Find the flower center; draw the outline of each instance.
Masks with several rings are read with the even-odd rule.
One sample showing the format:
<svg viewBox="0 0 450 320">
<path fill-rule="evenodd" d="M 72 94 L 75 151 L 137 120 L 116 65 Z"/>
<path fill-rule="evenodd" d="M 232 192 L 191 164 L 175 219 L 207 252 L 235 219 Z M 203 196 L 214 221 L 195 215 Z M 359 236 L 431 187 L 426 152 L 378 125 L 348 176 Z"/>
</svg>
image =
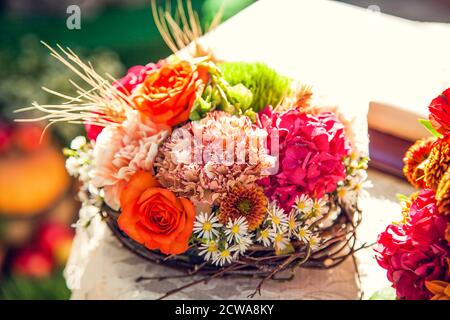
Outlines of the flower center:
<svg viewBox="0 0 450 320">
<path fill-rule="evenodd" d="M 247 215 L 251 210 L 252 208 L 252 204 L 250 200 L 248 199 L 242 199 L 238 204 L 238 206 L 237 206 L 239 210 L 243 215 Z"/>
<path fill-rule="evenodd" d="M 280 223 L 280 218 L 276 216 L 275 215 L 272 219 L 272 220 L 275 225 L 279 225 Z"/>
<path fill-rule="evenodd" d="M 234 234 L 238 234 L 239 232 L 239 225 L 233 225 L 232 229 L 231 230 L 232 233 Z"/>
<path fill-rule="evenodd" d="M 207 251 L 208 249 L 208 252 L 214 253 L 213 252 L 217 251 L 217 249 L 218 249 L 216 244 L 215 243 L 211 243 L 208 247 Z"/>
<path fill-rule="evenodd" d="M 220 254 L 222 258 L 223 257 L 226 258 L 230 256 L 230 253 L 228 249 L 223 250 Z"/>
<path fill-rule="evenodd" d="M 269 232 L 266 228 L 265 230 L 261 231 L 261 237 L 264 238 L 268 238 L 269 234 Z"/>
<path fill-rule="evenodd" d="M 203 224 L 203 230 L 206 231 L 210 231 L 212 230 L 212 226 L 211 222 L 207 221 Z"/>
</svg>

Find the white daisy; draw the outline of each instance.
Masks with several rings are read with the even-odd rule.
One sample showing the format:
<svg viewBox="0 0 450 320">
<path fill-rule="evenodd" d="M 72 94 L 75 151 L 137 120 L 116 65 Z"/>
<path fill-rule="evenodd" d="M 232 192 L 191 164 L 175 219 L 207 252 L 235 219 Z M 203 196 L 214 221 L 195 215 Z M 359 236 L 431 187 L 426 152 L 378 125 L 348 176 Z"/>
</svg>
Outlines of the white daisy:
<svg viewBox="0 0 450 320">
<path fill-rule="evenodd" d="M 257 241 L 261 243 L 266 247 L 270 247 L 275 235 L 275 232 L 269 228 L 265 228 L 259 232 L 259 237 L 258 235 Z"/>
<path fill-rule="evenodd" d="M 219 266 L 223 266 L 225 264 L 231 263 L 232 259 L 233 261 L 233 257 L 232 253 L 233 251 L 232 249 L 228 247 L 228 243 L 226 243 L 224 249 L 218 251 L 218 252 L 213 258 L 213 263 Z"/>
<path fill-rule="evenodd" d="M 277 206 L 276 202 L 271 202 L 268 207 L 268 214 L 267 221 L 271 223 L 272 224 L 272 228 L 277 231 L 282 232 L 288 228 L 288 218 L 283 209 Z"/>
<path fill-rule="evenodd" d="M 312 235 L 308 240 L 309 245 L 312 251 L 318 248 L 321 242 L 321 239 L 316 235 Z"/>
<path fill-rule="evenodd" d="M 217 241 L 211 240 L 201 244 L 199 254 L 200 256 L 204 255 L 204 260 L 206 261 L 213 260 L 219 253 L 219 249 Z"/>
<path fill-rule="evenodd" d="M 274 237 L 274 244 L 275 250 L 281 251 L 285 249 L 290 242 L 284 233 L 277 233 Z"/>
<path fill-rule="evenodd" d="M 193 231 L 198 237 L 206 239 L 211 239 L 219 234 L 218 228 L 222 227 L 217 217 L 214 213 L 209 214 L 204 212 L 202 212 L 196 216 L 196 220 L 194 223 L 194 227 Z"/>
<path fill-rule="evenodd" d="M 289 215 L 288 222 L 288 235 L 289 239 L 293 234 L 295 234 L 299 226 L 298 219 L 299 215 L 298 211 L 294 210 L 292 210 Z"/>
<path fill-rule="evenodd" d="M 301 241 L 306 242 L 304 243 L 308 242 L 308 241 L 311 236 L 311 231 L 306 227 L 308 226 L 300 226 L 296 234 L 297 238 Z"/>
<path fill-rule="evenodd" d="M 310 218 L 318 218 L 328 211 L 328 206 L 327 202 L 326 197 L 324 197 L 322 198 L 314 201 L 314 202 L 312 210 L 310 214 Z"/>
<path fill-rule="evenodd" d="M 240 255 L 244 254 L 253 243 L 253 240 L 249 237 L 241 237 L 239 242 L 235 245 L 232 247 L 232 251 L 234 251 L 234 258 L 236 258 Z"/>
<path fill-rule="evenodd" d="M 312 209 L 314 201 L 307 195 L 305 194 L 300 195 L 302 196 L 297 196 L 296 200 L 294 205 L 295 209 L 302 213 L 306 214 L 310 212 Z"/>
<path fill-rule="evenodd" d="M 227 238 L 227 242 L 230 243 L 234 241 L 238 244 L 241 239 L 241 238 L 247 236 L 248 234 L 248 224 L 245 218 L 245 217 L 242 216 L 238 218 L 233 220 L 230 218 L 226 226 L 225 233 L 225 234 Z"/>
</svg>

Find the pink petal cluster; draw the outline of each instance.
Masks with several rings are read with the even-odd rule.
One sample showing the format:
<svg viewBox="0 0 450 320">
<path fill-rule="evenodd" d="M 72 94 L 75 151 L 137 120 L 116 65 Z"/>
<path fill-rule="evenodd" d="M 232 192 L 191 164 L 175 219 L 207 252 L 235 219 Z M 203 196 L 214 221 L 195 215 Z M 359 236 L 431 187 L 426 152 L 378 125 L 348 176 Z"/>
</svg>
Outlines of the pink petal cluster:
<svg viewBox="0 0 450 320">
<path fill-rule="evenodd" d="M 170 138 L 165 141 L 161 148 L 155 163 L 157 170 L 157 179 L 164 186 L 180 196 L 187 197 L 196 205 L 201 203 L 209 206 L 217 203 L 226 192 L 236 184 L 247 185 L 253 184 L 265 174 L 274 164 L 275 159 L 267 154 L 264 142 L 267 134 L 264 130 L 254 127 L 248 117 L 238 117 L 219 111 L 212 111 L 204 118 L 198 121 L 192 121 L 182 127 L 175 129 Z M 200 137 L 195 133 L 202 133 Z M 229 147 L 222 150 L 225 145 Z M 240 160 L 238 156 L 243 156 Z"/>
<path fill-rule="evenodd" d="M 450 247 L 445 237 L 445 232 L 449 218 L 439 214 L 435 201 L 434 191 L 430 189 L 423 189 L 411 204 L 408 221 L 404 224 L 391 224 L 378 238 L 378 246 L 375 250 L 377 254 L 376 258 L 380 266 L 387 270 L 387 276 L 396 290 L 398 299 L 417 300 L 431 298 L 432 294 L 425 288 L 425 281 L 434 280 L 440 280 L 448 282 L 450 278 L 450 274 L 448 262 L 450 258 Z"/>
<path fill-rule="evenodd" d="M 273 112 L 271 108 L 267 107 L 259 115 L 259 126 L 268 131 L 268 147 L 272 150 L 272 140 L 276 133 L 279 137 L 279 173 L 260 179 L 259 184 L 265 188 L 266 195 L 272 200 L 276 200 L 285 211 L 289 212 L 297 196 L 304 194 L 320 199 L 325 194 L 335 190 L 338 182 L 345 178 L 345 168 L 342 160 L 349 153 L 349 144 L 345 137 L 344 126 L 337 118 L 334 113 L 324 112 L 313 115 L 304 113 L 294 109 L 283 113 Z"/>
<path fill-rule="evenodd" d="M 136 110 L 132 110 L 127 113 L 127 119 L 120 125 L 112 125 L 105 128 L 98 136 L 94 148 L 94 169 L 92 173 L 92 183 L 99 188 L 104 188 L 105 200 L 106 204 L 113 209 L 118 210 L 120 206 L 120 194 L 125 184 L 134 173 L 139 170 L 143 170 L 153 172 L 153 163 L 158 151 L 159 146 L 164 139 L 168 136 L 169 132 L 162 127 L 155 124 L 147 117 Z"/>
<path fill-rule="evenodd" d="M 144 66 L 138 65 L 134 66 L 130 68 L 125 76 L 118 80 L 113 83 L 113 86 L 121 92 L 126 95 L 130 95 L 136 86 L 143 82 L 145 78 L 151 71 L 159 69 L 161 63 L 159 62 L 158 64 L 150 63 Z M 85 128 L 87 135 L 89 139 L 95 141 L 100 133 L 103 129 L 103 127 L 92 124 L 86 123 Z"/>
</svg>

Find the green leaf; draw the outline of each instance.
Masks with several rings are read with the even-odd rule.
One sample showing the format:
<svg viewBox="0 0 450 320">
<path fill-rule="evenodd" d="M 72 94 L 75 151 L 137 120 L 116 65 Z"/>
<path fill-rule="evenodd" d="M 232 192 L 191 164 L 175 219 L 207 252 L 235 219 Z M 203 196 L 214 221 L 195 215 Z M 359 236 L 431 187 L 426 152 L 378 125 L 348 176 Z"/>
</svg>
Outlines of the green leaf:
<svg viewBox="0 0 450 320">
<path fill-rule="evenodd" d="M 394 289 L 391 287 L 387 287 L 385 288 L 377 291 L 368 299 L 371 300 L 396 300 L 396 294 L 395 289 Z"/>
<path fill-rule="evenodd" d="M 425 119 L 419 119 L 418 121 L 434 136 L 438 138 L 441 138 L 442 136 L 443 135 L 438 132 L 436 130 L 432 125 L 430 121 Z"/>
</svg>

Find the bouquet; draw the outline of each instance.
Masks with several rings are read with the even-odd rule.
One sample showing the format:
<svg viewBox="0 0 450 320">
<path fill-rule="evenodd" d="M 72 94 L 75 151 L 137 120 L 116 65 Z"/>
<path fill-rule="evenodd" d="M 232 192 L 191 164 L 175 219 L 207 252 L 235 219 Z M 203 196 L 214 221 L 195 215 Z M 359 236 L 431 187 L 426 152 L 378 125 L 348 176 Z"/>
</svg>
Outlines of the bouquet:
<svg viewBox="0 0 450 320">
<path fill-rule="evenodd" d="M 169 14 L 154 9 L 155 22 L 175 55 L 157 62 L 131 68 L 122 79 L 107 79 L 97 74 L 91 66 L 84 63 L 69 49 L 51 50 L 53 55 L 74 71 L 90 86 L 87 90 L 75 83 L 78 93 L 75 97 L 62 96 L 67 102 L 57 106 L 33 105 L 37 109 L 46 112 L 51 124 L 62 121 L 85 124 L 87 137 L 77 137 L 66 151 L 68 172 L 81 181 L 80 198 L 83 204 L 78 227 L 84 227 L 101 215 L 126 247 L 153 262 L 185 270 L 189 275 L 202 274 L 208 279 L 226 275 L 246 275 L 263 277 L 256 293 L 264 281 L 289 268 L 293 269 L 298 266 L 327 268 L 337 265 L 356 250 L 355 231 L 361 217 L 357 202 L 367 185 L 367 156 L 355 143 L 351 124 L 337 109 L 314 104 L 311 87 L 279 74 L 264 63 L 221 62 L 209 51 L 199 44 L 195 16 L 185 19 L 186 25 L 178 26 Z M 177 51 L 192 41 L 194 52 L 188 58 L 181 58 Z"/>
<path fill-rule="evenodd" d="M 429 104 L 429 120 L 420 120 L 423 125 L 432 133 L 433 137 L 422 139 L 411 146 L 405 155 L 403 172 L 410 183 L 419 190 L 408 197 L 401 196 L 403 221 L 391 224 L 378 236 L 377 260 L 380 266 L 387 270 L 387 277 L 396 291 L 397 299 L 417 300 L 421 299 L 444 300 L 450 299 L 450 157 L 450 87 Z"/>
</svg>

